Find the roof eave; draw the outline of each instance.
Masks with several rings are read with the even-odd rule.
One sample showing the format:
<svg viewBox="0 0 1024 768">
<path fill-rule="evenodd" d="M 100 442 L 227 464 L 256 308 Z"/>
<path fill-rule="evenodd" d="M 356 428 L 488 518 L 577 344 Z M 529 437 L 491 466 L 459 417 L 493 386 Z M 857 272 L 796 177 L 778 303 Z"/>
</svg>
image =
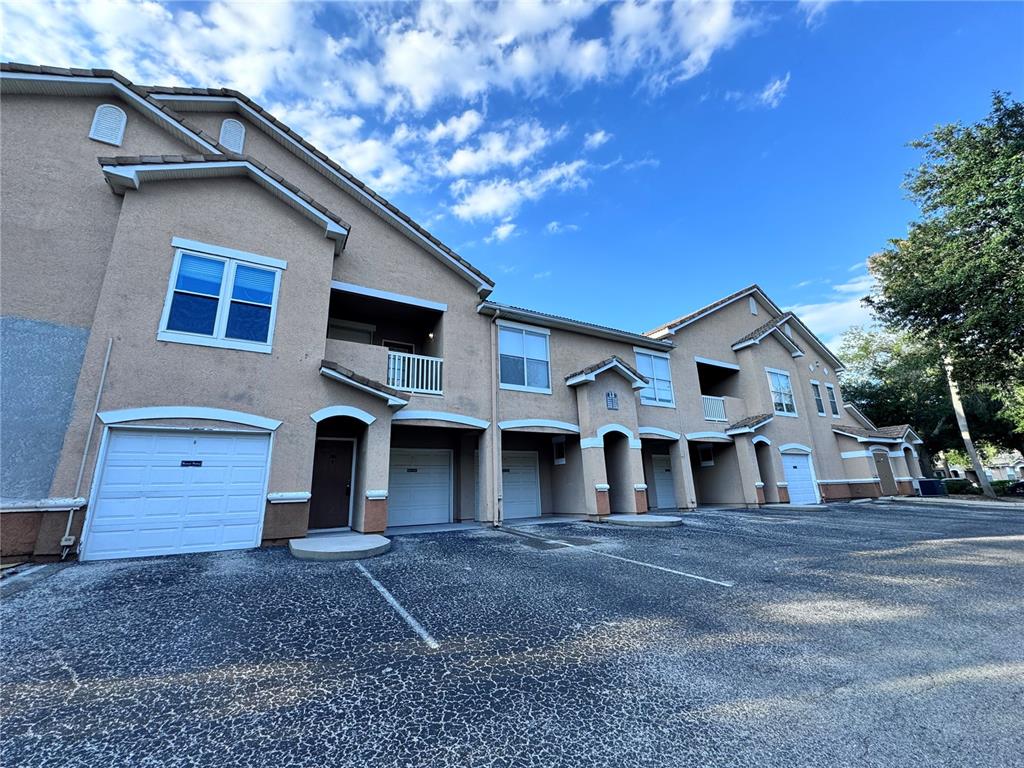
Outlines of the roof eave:
<svg viewBox="0 0 1024 768">
<path fill-rule="evenodd" d="M 654 339 L 638 334 L 607 328 L 603 328 L 586 323 L 565 318 L 558 318 L 485 300 L 477 306 L 477 312 L 489 316 L 498 315 L 502 318 L 515 320 L 534 325 L 570 331 L 605 339 L 644 346 L 651 349 L 667 351 L 675 347 L 673 342 Z"/>
</svg>

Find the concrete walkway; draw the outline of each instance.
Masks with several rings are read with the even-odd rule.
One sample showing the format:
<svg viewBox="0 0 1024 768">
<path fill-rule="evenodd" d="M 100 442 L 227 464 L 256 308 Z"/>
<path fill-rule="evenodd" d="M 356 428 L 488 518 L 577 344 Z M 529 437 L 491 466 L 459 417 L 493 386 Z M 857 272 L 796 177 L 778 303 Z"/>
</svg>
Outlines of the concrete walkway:
<svg viewBox="0 0 1024 768">
<path fill-rule="evenodd" d="M 291 539 L 289 543 L 289 550 L 295 558 L 310 560 L 351 560 L 368 558 L 383 554 L 391 549 L 391 540 L 376 534 L 362 534 L 354 532 L 326 535 L 316 535 L 305 538 Z"/>
<path fill-rule="evenodd" d="M 605 522 L 616 525 L 639 527 L 671 527 L 683 524 L 683 519 L 677 516 L 657 514 L 612 514 L 605 518 Z"/>
</svg>

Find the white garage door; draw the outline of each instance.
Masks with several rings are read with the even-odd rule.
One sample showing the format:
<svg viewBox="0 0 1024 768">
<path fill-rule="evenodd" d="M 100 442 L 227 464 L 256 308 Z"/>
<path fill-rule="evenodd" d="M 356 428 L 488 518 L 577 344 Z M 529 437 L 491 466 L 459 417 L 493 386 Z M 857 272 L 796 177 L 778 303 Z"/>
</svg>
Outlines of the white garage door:
<svg viewBox="0 0 1024 768">
<path fill-rule="evenodd" d="M 814 504 L 818 501 L 815 493 L 810 464 L 810 456 L 806 454 L 797 454 L 787 453 L 782 455 L 785 478 L 788 485 L 788 490 L 791 504 Z"/>
<path fill-rule="evenodd" d="M 88 528 L 83 544 L 82 559 L 93 560 L 247 548 L 257 546 L 264 506 L 270 437 L 265 434 L 210 433 L 114 429 L 110 433 L 94 507 L 88 511 Z"/>
<path fill-rule="evenodd" d="M 677 508 L 673 478 L 671 471 L 671 457 L 667 455 L 652 455 L 652 467 L 654 475 L 654 486 L 657 508 Z"/>
<path fill-rule="evenodd" d="M 508 519 L 539 517 L 541 513 L 539 482 L 538 453 L 533 451 L 502 451 L 502 490 L 503 518 Z"/>
<path fill-rule="evenodd" d="M 452 522 L 451 450 L 418 449 L 414 450 L 391 450 L 388 497 L 388 527 Z"/>
</svg>

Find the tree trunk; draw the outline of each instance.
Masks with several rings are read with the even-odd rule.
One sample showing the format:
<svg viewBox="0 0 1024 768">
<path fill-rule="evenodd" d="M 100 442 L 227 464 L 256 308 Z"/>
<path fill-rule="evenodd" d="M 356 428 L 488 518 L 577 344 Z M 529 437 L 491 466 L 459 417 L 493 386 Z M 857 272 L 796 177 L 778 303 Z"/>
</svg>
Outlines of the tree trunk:
<svg viewBox="0 0 1024 768">
<path fill-rule="evenodd" d="M 996 498 L 971 438 L 968 424 L 958 388 L 953 376 L 952 364 L 948 357 L 944 357 L 943 362 L 954 412 L 959 427 L 966 451 L 971 461 L 974 470 L 977 475 L 979 484 L 984 494 L 994 499 Z"/>
</svg>

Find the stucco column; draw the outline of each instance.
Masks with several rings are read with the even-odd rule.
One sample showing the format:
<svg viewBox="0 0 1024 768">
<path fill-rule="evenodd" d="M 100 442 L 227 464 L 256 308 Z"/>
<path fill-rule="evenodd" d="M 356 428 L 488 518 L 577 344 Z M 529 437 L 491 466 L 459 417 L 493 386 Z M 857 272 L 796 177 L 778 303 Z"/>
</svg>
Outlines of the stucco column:
<svg viewBox="0 0 1024 768">
<path fill-rule="evenodd" d="M 603 446 L 600 439 L 591 438 L 592 443 L 585 440 L 581 441 L 582 453 L 584 513 L 590 516 L 604 516 L 609 514 L 610 510 L 608 495 L 608 485 Z"/>
<path fill-rule="evenodd" d="M 687 443 L 686 439 L 679 439 L 670 449 L 671 469 L 676 499 L 678 507 L 688 509 L 695 509 L 697 505 L 694 480 Z"/>
<path fill-rule="evenodd" d="M 387 526 L 387 499 L 389 483 L 391 418 L 379 418 L 367 426 L 365 441 L 365 451 L 361 452 L 364 463 L 362 493 L 355 501 L 353 529 L 365 533 L 379 533 L 384 531 Z"/>
<path fill-rule="evenodd" d="M 760 481 L 760 477 L 757 465 L 754 447 L 747 435 L 738 435 L 735 439 L 735 447 L 740 478 L 740 483 L 744 504 L 748 506 L 758 506 L 757 485 Z"/>
<path fill-rule="evenodd" d="M 629 444 L 628 458 L 629 466 L 629 474 L 633 481 L 635 512 L 639 514 L 645 514 L 648 510 L 647 486 L 645 479 L 641 441 L 637 439 L 630 439 Z"/>
<path fill-rule="evenodd" d="M 496 523 L 498 516 L 498 499 L 501 493 L 499 464 L 500 458 L 500 429 L 493 423 L 489 428 L 483 431 L 478 438 L 478 452 L 477 471 L 480 494 L 478 501 L 478 521 Z"/>
</svg>

